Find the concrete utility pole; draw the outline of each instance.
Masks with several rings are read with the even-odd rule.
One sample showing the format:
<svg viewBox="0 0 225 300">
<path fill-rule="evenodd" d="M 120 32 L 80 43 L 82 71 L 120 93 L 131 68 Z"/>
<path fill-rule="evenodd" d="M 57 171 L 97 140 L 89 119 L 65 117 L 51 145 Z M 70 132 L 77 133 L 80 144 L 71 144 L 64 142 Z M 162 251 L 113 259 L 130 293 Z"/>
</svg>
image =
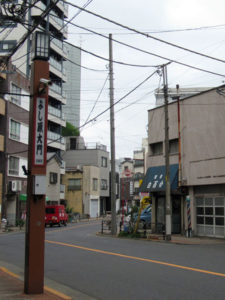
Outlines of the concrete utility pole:
<svg viewBox="0 0 225 300">
<path fill-rule="evenodd" d="M 111 147 L 111 231 L 112 235 L 116 235 L 117 233 L 116 211 L 116 204 L 115 183 L 116 179 L 115 172 L 115 135 L 114 114 L 114 97 L 113 76 L 113 66 L 112 59 L 113 61 L 112 48 L 112 34 L 109 34 L 109 68 L 110 88 L 110 127 Z"/>
<path fill-rule="evenodd" d="M 165 121 L 165 156 L 166 176 L 166 240 L 171 240 L 171 205 L 170 184 L 170 172 L 169 151 L 169 134 L 168 113 L 168 91 L 167 70 L 167 66 L 163 64 L 162 69 L 163 78 L 164 90 L 164 101 Z"/>
</svg>

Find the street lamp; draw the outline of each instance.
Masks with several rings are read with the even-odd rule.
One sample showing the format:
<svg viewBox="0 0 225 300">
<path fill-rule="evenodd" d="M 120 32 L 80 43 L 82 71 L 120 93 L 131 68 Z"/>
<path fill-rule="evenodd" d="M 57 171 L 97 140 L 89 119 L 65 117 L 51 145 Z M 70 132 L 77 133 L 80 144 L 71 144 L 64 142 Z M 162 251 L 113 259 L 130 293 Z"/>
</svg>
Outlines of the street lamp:
<svg viewBox="0 0 225 300">
<path fill-rule="evenodd" d="M 48 96 L 48 86 L 44 83 L 49 81 L 49 47 L 50 43 L 49 39 L 49 35 L 44 32 L 36 31 L 33 36 L 32 53 L 33 60 L 31 66 L 30 94 L 32 95 L 30 103 L 29 128 L 28 163 L 27 200 L 27 217 L 26 232 L 25 255 L 25 269 L 24 292 L 27 294 L 42 294 L 44 283 L 44 250 L 45 228 L 45 211 L 46 177 L 47 130 Z"/>
<path fill-rule="evenodd" d="M 47 61 L 49 60 L 50 44 L 50 35 L 45 32 L 37 31 L 34 33 L 33 40 L 33 60 L 43 60 Z"/>
</svg>

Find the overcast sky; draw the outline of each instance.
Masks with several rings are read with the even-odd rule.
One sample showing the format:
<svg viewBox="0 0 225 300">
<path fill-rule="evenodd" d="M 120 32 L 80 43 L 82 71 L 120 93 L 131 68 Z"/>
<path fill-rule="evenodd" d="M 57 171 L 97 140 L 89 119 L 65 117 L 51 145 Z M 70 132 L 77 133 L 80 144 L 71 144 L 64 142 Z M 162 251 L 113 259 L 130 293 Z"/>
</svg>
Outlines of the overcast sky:
<svg viewBox="0 0 225 300">
<path fill-rule="evenodd" d="M 137 1 L 131 0 L 79 0 L 69 2 L 81 6 L 90 3 L 86 9 L 97 14 L 131 28 L 177 45 L 217 58 L 225 60 L 225 21 L 224 17 L 225 7 L 225 0 L 141 0 Z M 115 134 L 116 158 L 133 156 L 133 151 L 141 148 L 142 138 L 147 137 L 148 109 L 153 108 L 155 103 L 154 90 L 163 85 L 159 75 L 155 74 L 144 84 L 115 106 Z M 176 48 L 121 27 L 82 11 L 72 22 L 75 24 L 108 36 L 111 32 L 113 38 L 119 41 L 166 58 L 216 73 L 225 75 L 225 63 L 217 61 Z M 108 62 L 82 51 L 82 66 L 93 70 L 81 69 L 81 126 L 109 107 L 109 95 Z M 132 49 L 113 41 L 113 60 L 124 63 L 139 65 L 139 67 L 128 66 L 114 63 L 114 94 L 115 102 L 128 93 L 158 68 L 145 66 L 155 66 L 166 63 L 167 60 Z M 168 79 L 169 87 L 174 88 L 178 83 L 181 87 L 209 87 L 222 85 L 225 78 L 223 77 L 192 69 L 172 62 L 168 67 Z M 109 43 L 107 39 L 74 26 L 69 25 L 69 42 L 85 50 L 108 59 L 109 55 Z M 94 120 L 81 129 L 81 135 L 85 138 L 85 142 L 98 142 L 107 146 L 108 151 L 110 151 L 110 132 L 109 111 Z M 70 19 L 77 13 L 79 9 L 70 7 Z"/>
</svg>

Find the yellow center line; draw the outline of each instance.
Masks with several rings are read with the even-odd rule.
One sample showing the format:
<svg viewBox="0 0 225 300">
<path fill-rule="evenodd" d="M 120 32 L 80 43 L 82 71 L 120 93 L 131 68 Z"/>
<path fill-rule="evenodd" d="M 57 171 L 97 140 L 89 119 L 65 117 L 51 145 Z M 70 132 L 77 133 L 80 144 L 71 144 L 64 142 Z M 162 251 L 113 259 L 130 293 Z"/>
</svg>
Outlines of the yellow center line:
<svg viewBox="0 0 225 300">
<path fill-rule="evenodd" d="M 195 268 L 179 265 L 165 262 L 161 261 L 144 258 L 126 255 L 118 253 L 107 251 L 96 249 L 75 245 L 59 242 L 47 240 L 45 240 L 46 243 L 60 245 L 83 250 L 102 254 L 115 256 L 140 261 L 148 262 L 161 265 L 172 267 L 180 269 L 186 270 L 203 273 L 217 276 L 224 277 L 225 277 L 225 274 L 223 273 L 214 272 L 202 269 Z"/>
<path fill-rule="evenodd" d="M 58 229 L 47 231 L 45 231 L 45 234 L 50 233 L 59 232 L 64 231 L 71 230 L 87 226 L 88 226 L 92 225 L 89 223 L 88 224 L 84 224 L 75 226 L 69 227 Z"/>
</svg>

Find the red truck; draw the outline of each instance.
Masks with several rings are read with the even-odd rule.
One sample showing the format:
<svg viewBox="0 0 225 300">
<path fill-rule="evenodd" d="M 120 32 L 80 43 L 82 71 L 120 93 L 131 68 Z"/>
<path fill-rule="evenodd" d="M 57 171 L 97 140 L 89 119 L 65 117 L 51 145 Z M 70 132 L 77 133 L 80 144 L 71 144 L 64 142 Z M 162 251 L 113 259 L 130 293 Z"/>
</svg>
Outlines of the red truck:
<svg viewBox="0 0 225 300">
<path fill-rule="evenodd" d="M 65 209 L 64 205 L 46 205 L 45 222 L 45 226 L 50 225 L 51 227 L 54 225 L 58 225 L 59 227 L 62 225 L 66 226 L 68 221 L 68 216 L 66 212 L 65 213 Z"/>
</svg>

